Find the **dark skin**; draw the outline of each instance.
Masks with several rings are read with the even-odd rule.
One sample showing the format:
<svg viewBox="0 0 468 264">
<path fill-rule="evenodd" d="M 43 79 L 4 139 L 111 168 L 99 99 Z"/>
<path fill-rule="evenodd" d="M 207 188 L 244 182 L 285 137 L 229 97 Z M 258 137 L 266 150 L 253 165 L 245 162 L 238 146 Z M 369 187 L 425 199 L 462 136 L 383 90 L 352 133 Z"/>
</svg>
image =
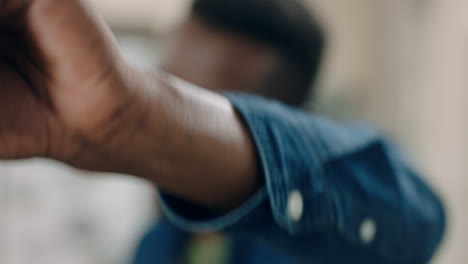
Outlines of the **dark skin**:
<svg viewBox="0 0 468 264">
<path fill-rule="evenodd" d="M 263 95 L 268 90 L 267 81 L 281 62 L 280 55 L 277 51 L 266 45 L 247 37 L 208 25 L 196 16 L 192 16 L 179 27 L 170 37 L 161 62 L 161 68 L 168 72 L 199 86 L 218 92 L 229 91 L 238 91 Z M 219 239 L 215 233 L 205 234 L 197 234 L 197 238 L 202 240 Z"/>
<path fill-rule="evenodd" d="M 86 0 L 2 0 L 0 7 L 0 159 L 19 159 L 35 157 L 48 157 L 85 170 L 124 173 L 149 180 L 164 190 L 214 210 L 225 211 L 237 207 L 256 191 L 260 183 L 255 152 L 250 136 L 229 101 L 219 95 L 166 75 L 146 75 L 128 65 L 123 59 L 108 28 L 89 6 Z"/>
<path fill-rule="evenodd" d="M 170 38 L 160 66 L 165 70 L 197 85 L 215 91 L 238 91 L 265 95 L 265 91 L 269 89 L 267 82 L 278 66 L 282 63 L 280 53 L 265 44 L 253 39 L 208 24 L 196 16 L 192 16 L 177 29 Z"/>
</svg>

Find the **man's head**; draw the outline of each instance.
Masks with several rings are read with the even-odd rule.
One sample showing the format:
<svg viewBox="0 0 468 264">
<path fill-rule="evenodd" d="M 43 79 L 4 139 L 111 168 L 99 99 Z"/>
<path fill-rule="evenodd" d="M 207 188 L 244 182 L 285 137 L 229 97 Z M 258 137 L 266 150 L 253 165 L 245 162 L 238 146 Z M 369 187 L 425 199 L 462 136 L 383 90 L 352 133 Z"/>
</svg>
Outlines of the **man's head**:
<svg viewBox="0 0 468 264">
<path fill-rule="evenodd" d="M 301 105 L 307 97 L 320 65 L 324 43 L 324 37 L 319 27 L 304 6 L 297 0 L 195 0 L 190 17 L 176 32 L 170 42 L 165 57 L 162 62 L 162 68 L 180 77 L 203 87 L 217 91 L 241 91 L 255 93 L 280 100 L 286 103 L 294 105 Z"/>
</svg>

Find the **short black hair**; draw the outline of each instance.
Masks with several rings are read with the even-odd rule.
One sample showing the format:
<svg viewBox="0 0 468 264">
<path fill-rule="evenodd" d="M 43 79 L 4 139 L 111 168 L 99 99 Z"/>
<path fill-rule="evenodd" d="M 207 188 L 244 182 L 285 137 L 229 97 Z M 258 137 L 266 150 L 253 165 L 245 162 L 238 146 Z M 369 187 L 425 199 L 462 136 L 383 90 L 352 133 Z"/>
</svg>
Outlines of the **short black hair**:
<svg viewBox="0 0 468 264">
<path fill-rule="evenodd" d="M 267 85 L 267 95 L 292 105 L 302 105 L 307 99 L 310 94 L 312 86 L 317 76 L 320 67 L 325 41 L 324 33 L 312 15 L 299 0 L 194 0 L 192 7 L 192 14 L 210 25 L 242 35 L 273 47 L 284 57 L 284 62 L 281 68 L 275 72 Z"/>
</svg>

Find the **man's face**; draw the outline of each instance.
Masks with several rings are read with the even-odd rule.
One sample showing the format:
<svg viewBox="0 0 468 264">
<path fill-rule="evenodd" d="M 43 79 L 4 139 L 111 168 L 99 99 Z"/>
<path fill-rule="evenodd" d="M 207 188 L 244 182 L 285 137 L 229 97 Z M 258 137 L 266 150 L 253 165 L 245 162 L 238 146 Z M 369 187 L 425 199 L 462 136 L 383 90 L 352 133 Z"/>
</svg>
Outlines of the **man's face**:
<svg viewBox="0 0 468 264">
<path fill-rule="evenodd" d="M 205 24 L 196 18 L 192 17 L 177 30 L 170 38 L 161 65 L 162 69 L 188 81 L 205 88 L 216 91 L 239 91 L 262 94 L 267 80 L 272 75 L 280 60 L 279 55 L 272 49 L 251 39 Z"/>
</svg>

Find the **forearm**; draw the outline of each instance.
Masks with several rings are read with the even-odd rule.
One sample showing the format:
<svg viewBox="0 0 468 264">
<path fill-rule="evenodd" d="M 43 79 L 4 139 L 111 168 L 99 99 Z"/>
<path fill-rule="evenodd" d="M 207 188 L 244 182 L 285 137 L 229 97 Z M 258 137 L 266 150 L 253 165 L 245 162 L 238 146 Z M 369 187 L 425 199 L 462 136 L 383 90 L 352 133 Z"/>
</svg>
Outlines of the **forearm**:
<svg viewBox="0 0 468 264">
<path fill-rule="evenodd" d="M 101 157 L 111 156 L 111 171 L 129 174 L 146 179 L 154 183 L 162 190 L 214 210 L 229 210 L 241 204 L 257 190 L 260 180 L 257 173 L 257 164 L 255 151 L 249 135 L 239 117 L 227 99 L 221 96 L 191 85 L 171 76 L 159 75 L 149 82 L 144 82 L 145 87 L 141 87 L 139 105 L 145 107 L 136 107 L 139 117 L 131 120 L 136 123 L 126 132 L 123 140 L 122 136 L 114 143 L 110 143 L 112 149 L 116 149 L 113 154 L 101 155 Z"/>
</svg>

